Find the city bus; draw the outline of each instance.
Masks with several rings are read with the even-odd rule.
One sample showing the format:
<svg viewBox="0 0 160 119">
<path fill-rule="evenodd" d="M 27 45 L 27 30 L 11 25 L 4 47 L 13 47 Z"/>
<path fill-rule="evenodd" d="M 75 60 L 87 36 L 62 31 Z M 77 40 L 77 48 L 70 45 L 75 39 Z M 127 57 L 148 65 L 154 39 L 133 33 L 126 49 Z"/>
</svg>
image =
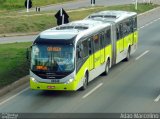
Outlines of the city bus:
<svg viewBox="0 0 160 119">
<path fill-rule="evenodd" d="M 129 60 L 131 54 L 136 50 L 137 46 L 137 33 L 136 28 L 137 26 L 136 13 L 130 12 L 125 12 L 121 13 L 115 11 L 116 18 L 112 13 L 113 20 L 106 20 L 108 19 L 112 19 L 111 17 L 109 18 L 97 17 L 100 13 L 93 14 L 89 16 L 84 20 L 76 21 L 61 25 L 44 31 L 40 33 L 33 43 L 31 47 L 31 56 L 30 60 L 31 65 L 30 72 L 30 88 L 37 90 L 58 90 L 75 91 L 79 89 L 85 90 L 89 82 L 91 81 L 101 74 L 109 75 L 108 74 L 111 67 L 124 59 Z M 126 26 L 129 21 L 129 27 L 126 27 L 131 30 L 126 33 L 121 29 L 127 28 L 121 25 L 126 22 L 127 20 Z"/>
<path fill-rule="evenodd" d="M 133 12 L 121 11 L 117 11 L 111 10 L 113 11 L 103 11 L 91 14 L 84 19 L 90 19 L 100 21 L 102 21 L 106 23 L 111 23 L 112 33 L 112 43 L 113 45 L 112 50 L 113 54 L 112 61 L 112 65 L 118 63 L 124 59 L 129 60 L 131 54 L 135 52 L 137 48 L 138 39 L 137 22 L 137 13 Z"/>
</svg>

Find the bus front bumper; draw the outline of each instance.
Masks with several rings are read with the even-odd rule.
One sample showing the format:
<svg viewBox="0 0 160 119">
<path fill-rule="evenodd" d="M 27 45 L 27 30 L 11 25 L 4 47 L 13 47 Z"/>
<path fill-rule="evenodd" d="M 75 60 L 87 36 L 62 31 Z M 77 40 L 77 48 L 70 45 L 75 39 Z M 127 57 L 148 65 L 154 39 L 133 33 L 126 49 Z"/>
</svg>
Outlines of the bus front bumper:
<svg viewBox="0 0 160 119">
<path fill-rule="evenodd" d="M 36 90 L 62 90 L 71 91 L 75 91 L 76 89 L 74 83 L 74 81 L 68 84 L 52 84 L 48 83 L 38 82 L 34 80 L 31 78 L 30 79 L 30 88 Z"/>
</svg>

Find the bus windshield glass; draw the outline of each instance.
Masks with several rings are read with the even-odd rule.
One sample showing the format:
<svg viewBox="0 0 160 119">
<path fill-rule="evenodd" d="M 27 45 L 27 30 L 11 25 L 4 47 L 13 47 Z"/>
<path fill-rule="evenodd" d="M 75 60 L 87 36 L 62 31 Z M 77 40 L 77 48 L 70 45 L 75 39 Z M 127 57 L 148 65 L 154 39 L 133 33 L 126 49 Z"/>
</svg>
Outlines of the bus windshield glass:
<svg viewBox="0 0 160 119">
<path fill-rule="evenodd" d="M 45 45 L 39 44 L 41 45 L 33 45 L 32 49 L 31 58 L 31 70 L 34 71 L 52 72 L 72 72 L 74 69 L 74 64 L 73 49 L 74 49 L 73 45 L 69 44 L 70 45 Z"/>
</svg>

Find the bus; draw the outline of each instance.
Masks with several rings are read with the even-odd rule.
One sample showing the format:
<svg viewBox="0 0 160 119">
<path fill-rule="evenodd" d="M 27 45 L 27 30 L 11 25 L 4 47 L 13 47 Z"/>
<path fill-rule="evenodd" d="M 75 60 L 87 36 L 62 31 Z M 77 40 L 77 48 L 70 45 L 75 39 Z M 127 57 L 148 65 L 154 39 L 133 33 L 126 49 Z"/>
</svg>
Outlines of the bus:
<svg viewBox="0 0 160 119">
<path fill-rule="evenodd" d="M 111 24 L 112 38 L 112 50 L 113 54 L 112 61 L 112 65 L 116 64 L 123 60 L 124 59 L 129 60 L 131 54 L 135 52 L 137 48 L 138 38 L 137 21 L 137 13 L 133 12 L 121 11 L 117 11 L 111 10 L 113 11 L 103 11 L 91 14 L 84 19 L 89 19 L 106 22 L 107 24 L 108 22 Z"/>
<path fill-rule="evenodd" d="M 132 12 L 116 11 L 105 11 L 103 15 L 101 12 L 90 15 L 84 20 L 76 21 L 61 25 L 44 31 L 40 33 L 33 43 L 31 47 L 31 56 L 30 61 L 31 65 L 30 72 L 30 88 L 36 90 L 58 90 L 75 91 L 79 89 L 85 90 L 89 82 L 91 81 L 101 74 L 109 75 L 108 74 L 111 67 L 124 59 L 129 60 L 131 54 L 136 50 L 137 46 L 137 32 L 136 28 L 137 26 L 137 22 L 136 18 L 137 14 Z M 110 18 L 105 18 L 107 16 Z"/>
</svg>

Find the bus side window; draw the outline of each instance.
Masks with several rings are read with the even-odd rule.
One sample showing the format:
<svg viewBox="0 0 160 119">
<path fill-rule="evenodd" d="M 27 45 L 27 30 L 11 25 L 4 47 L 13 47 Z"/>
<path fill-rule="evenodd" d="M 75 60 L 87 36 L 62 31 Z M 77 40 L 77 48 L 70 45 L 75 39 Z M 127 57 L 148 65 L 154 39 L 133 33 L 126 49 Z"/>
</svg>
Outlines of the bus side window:
<svg viewBox="0 0 160 119">
<path fill-rule="evenodd" d="M 82 46 L 83 48 L 82 43 L 78 43 L 77 47 L 76 48 L 76 64 L 77 68 L 76 66 L 76 71 L 78 71 L 82 65 L 83 63 L 82 48 L 83 50 Z"/>
<path fill-rule="evenodd" d="M 123 28 L 123 24 L 122 23 L 120 24 L 116 27 L 116 30 L 117 40 L 121 40 L 119 39 L 123 38 L 124 34 L 123 31 L 124 33 Z"/>
<path fill-rule="evenodd" d="M 133 31 L 136 31 L 137 29 L 137 17 L 133 18 Z"/>
<path fill-rule="evenodd" d="M 106 45 L 107 45 L 111 44 L 111 30 L 110 29 L 106 31 Z"/>
<path fill-rule="evenodd" d="M 82 45 L 83 49 L 82 50 L 82 54 L 83 58 L 87 57 L 89 55 L 89 51 L 88 40 L 84 40 L 83 42 L 82 40 Z"/>
<path fill-rule="evenodd" d="M 82 53 L 80 43 L 77 47 L 76 54 L 78 55 L 76 56 L 78 61 L 82 58 Z"/>
<path fill-rule="evenodd" d="M 133 33 L 133 21 L 132 17 L 129 21 L 130 27 L 130 33 Z"/>
<path fill-rule="evenodd" d="M 127 34 L 127 35 L 133 32 L 133 27 L 132 20 L 130 19 L 126 21 Z"/>
<path fill-rule="evenodd" d="M 106 40 L 104 36 L 104 32 L 103 31 L 100 35 L 100 47 L 103 48 L 106 46 Z"/>
<path fill-rule="evenodd" d="M 77 56 L 76 56 L 78 60 L 79 61 L 88 56 L 89 55 L 89 51 L 88 40 L 85 40 L 83 41 L 77 45 L 77 54 L 76 52 Z"/>
<path fill-rule="evenodd" d="M 93 39 L 91 38 L 88 39 L 89 51 L 89 55 L 93 54 L 94 50 L 93 52 Z"/>
<path fill-rule="evenodd" d="M 120 31 L 119 27 L 120 26 L 116 27 L 116 37 L 118 41 L 120 38 Z"/>
<path fill-rule="evenodd" d="M 126 29 L 124 29 L 124 22 L 122 25 L 122 22 L 119 26 L 119 30 L 120 34 L 119 32 L 120 36 L 120 39 L 124 37 L 126 33 Z"/>
<path fill-rule="evenodd" d="M 94 44 L 94 48 L 95 52 L 99 50 L 100 48 L 99 37 L 98 33 L 97 35 L 93 36 L 93 39 L 94 43 L 93 41 Z"/>
<path fill-rule="evenodd" d="M 124 22 L 122 26 L 122 30 L 123 36 L 124 37 L 128 35 L 128 31 L 130 31 L 128 29 L 127 22 Z"/>
</svg>

